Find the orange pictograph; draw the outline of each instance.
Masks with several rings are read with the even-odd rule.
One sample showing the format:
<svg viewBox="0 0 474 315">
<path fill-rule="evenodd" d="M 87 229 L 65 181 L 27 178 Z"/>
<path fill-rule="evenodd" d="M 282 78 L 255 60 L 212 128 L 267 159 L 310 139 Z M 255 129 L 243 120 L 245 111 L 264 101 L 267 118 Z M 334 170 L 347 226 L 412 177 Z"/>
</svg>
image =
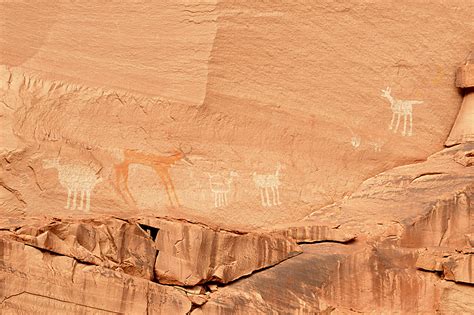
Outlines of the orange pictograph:
<svg viewBox="0 0 474 315">
<path fill-rule="evenodd" d="M 132 164 L 138 164 L 152 167 L 160 178 L 164 186 L 170 202 L 171 206 L 178 207 L 180 203 L 176 194 L 173 182 L 171 178 L 169 170 L 171 166 L 180 160 L 184 160 L 191 164 L 192 164 L 186 156 L 190 152 L 186 153 L 181 149 L 176 149 L 175 152 L 170 155 L 165 156 L 147 153 L 136 150 L 125 149 L 124 152 L 124 161 L 114 165 L 114 168 L 116 176 L 115 183 L 119 191 L 127 202 L 132 201 L 135 206 L 136 202 L 131 193 L 128 186 L 129 166 Z"/>
</svg>

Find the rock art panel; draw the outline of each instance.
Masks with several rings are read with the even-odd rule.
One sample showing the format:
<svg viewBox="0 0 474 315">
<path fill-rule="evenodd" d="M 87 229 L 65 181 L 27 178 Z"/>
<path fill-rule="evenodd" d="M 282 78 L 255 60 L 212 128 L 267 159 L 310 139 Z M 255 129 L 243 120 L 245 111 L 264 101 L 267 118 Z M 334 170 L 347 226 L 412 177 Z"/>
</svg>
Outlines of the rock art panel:
<svg viewBox="0 0 474 315">
<path fill-rule="evenodd" d="M 474 44 L 473 3 L 464 0 L 417 2 L 336 1 L 299 3 L 188 0 L 162 4 L 142 0 L 131 3 L 63 1 L 59 3 L 1 1 L 0 75 L 0 277 L 0 302 L 7 313 L 71 313 L 170 314 L 367 313 L 474 313 L 472 300 L 473 192 L 473 101 L 471 56 L 458 71 L 456 82 L 462 93 L 453 85 L 455 69 Z M 424 256 L 424 248 L 435 248 Z"/>
</svg>

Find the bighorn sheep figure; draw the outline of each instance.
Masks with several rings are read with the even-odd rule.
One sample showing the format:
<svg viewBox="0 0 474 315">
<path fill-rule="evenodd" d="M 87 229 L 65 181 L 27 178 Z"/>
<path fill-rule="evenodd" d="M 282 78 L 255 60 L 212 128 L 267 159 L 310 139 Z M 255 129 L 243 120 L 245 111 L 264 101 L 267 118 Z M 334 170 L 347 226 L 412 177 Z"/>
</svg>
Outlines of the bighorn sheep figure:
<svg viewBox="0 0 474 315">
<path fill-rule="evenodd" d="M 404 136 L 409 135 L 407 136 L 412 136 L 412 106 L 418 104 L 422 104 L 424 101 L 410 100 L 398 100 L 391 96 L 391 88 L 388 87 L 384 90 L 382 90 L 382 97 L 387 98 L 391 105 L 392 113 L 392 119 L 389 128 L 391 130 L 395 133 L 397 133 L 401 118 L 402 114 L 404 118 L 404 128 L 402 134 Z M 407 122 L 407 117 L 409 117 L 409 124 L 410 130 L 409 128 L 408 134 L 406 128 Z M 395 122 L 395 117 L 397 114 L 397 122 L 395 127 L 393 126 Z"/>
<path fill-rule="evenodd" d="M 212 175 L 208 173 L 209 178 L 210 188 L 214 194 L 215 208 L 229 205 L 228 204 L 227 193 L 230 191 L 232 182 L 233 182 L 233 177 L 237 177 L 239 175 L 235 171 L 231 171 L 229 176 L 227 179 L 222 176 L 218 174 L 216 175 Z"/>
<path fill-rule="evenodd" d="M 43 168 L 47 169 L 54 168 L 58 171 L 58 179 L 60 184 L 68 190 L 67 202 L 65 208 L 67 209 L 76 210 L 76 203 L 77 193 L 81 192 L 80 203 L 77 209 L 82 210 L 84 205 L 84 196 L 85 198 L 85 211 L 90 211 L 90 199 L 91 193 L 97 183 L 101 182 L 102 178 L 98 177 L 95 171 L 91 168 L 85 165 L 65 164 L 60 164 L 59 158 L 48 160 L 43 160 Z"/>
<path fill-rule="evenodd" d="M 253 174 L 253 179 L 257 188 L 259 188 L 260 192 L 262 205 L 265 207 L 270 207 L 273 205 L 281 205 L 280 197 L 279 192 L 279 187 L 281 183 L 279 179 L 279 173 L 281 169 L 281 165 L 282 164 L 278 163 L 276 169 L 275 174 L 257 174 L 255 171 Z M 271 188 L 272 192 L 272 203 L 269 196 L 268 188 Z"/>
</svg>

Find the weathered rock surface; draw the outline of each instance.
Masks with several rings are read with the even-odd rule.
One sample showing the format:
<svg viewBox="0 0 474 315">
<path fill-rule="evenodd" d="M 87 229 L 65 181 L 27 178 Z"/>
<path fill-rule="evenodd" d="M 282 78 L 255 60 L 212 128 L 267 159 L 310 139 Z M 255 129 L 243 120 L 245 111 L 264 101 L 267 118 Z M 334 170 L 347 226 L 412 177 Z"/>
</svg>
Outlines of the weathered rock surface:
<svg viewBox="0 0 474 315">
<path fill-rule="evenodd" d="M 473 55 L 471 59 L 466 61 L 466 64 L 458 68 L 456 75 L 456 86 L 460 88 L 467 88 L 474 87 L 474 64 L 469 64 L 469 62 L 473 62 L 474 61 L 474 57 Z"/>
<path fill-rule="evenodd" d="M 437 262 L 434 254 L 426 253 L 425 248 L 430 247 L 444 254 L 469 246 L 469 237 L 474 230 L 474 205 L 472 201 L 474 171 L 457 163 L 454 157 L 471 150 L 471 143 L 434 154 L 426 162 L 393 169 L 368 180 L 348 198 L 333 206 L 315 212 L 299 224 L 319 222 L 348 231 L 358 231 L 356 241 L 347 245 L 325 244 L 303 245 L 303 254 L 211 294 L 211 299 L 201 308 L 204 314 L 266 314 L 269 309 L 279 313 L 350 313 L 354 312 L 371 313 L 398 312 L 410 314 L 417 313 L 450 313 L 452 308 L 468 313 L 474 312 L 474 305 L 468 301 L 474 296 L 474 288 L 447 282 L 436 274 L 419 270 L 443 271 L 448 274 L 444 279 L 470 283 L 471 254 L 449 254 L 447 259 Z"/>
<path fill-rule="evenodd" d="M 344 243 L 350 242 L 356 239 L 356 235 L 353 233 L 348 233 L 336 226 L 317 225 L 317 220 L 314 226 L 311 221 L 307 220 L 305 221 L 291 224 L 286 227 L 282 226 L 276 226 L 272 229 L 272 233 L 279 234 L 292 239 L 299 243 L 309 243 L 324 242 L 326 241 Z"/>
<path fill-rule="evenodd" d="M 0 304 L 6 313 L 246 314 L 367 313 L 474 313 L 472 250 L 474 242 L 474 201 L 472 56 L 465 58 L 474 46 L 474 3 L 463 0 L 420 2 L 407 1 L 367 3 L 361 0 L 313 2 L 186 1 L 170 3 L 149 2 L 7 1 L 0 2 L 0 276 Z"/>
<path fill-rule="evenodd" d="M 67 220 L 53 220 L 42 225 L 26 225 L 16 230 L 14 237 L 26 244 L 58 254 L 70 257 L 84 263 L 97 265 L 124 272 L 128 274 L 150 280 L 154 278 L 153 269 L 157 252 L 153 241 L 138 225 L 110 217 L 109 219 L 89 219 L 79 221 Z"/>
<path fill-rule="evenodd" d="M 155 6 L 150 3 L 136 3 L 126 6 L 110 3 L 83 5 L 78 3 L 44 4 L 1 3 L 5 25 L 1 43 L 0 95 L 3 147 L 16 156 L 2 176 L 5 211 L 35 213 L 59 211 L 67 204 L 67 184 L 59 178 L 59 169 L 82 169 L 91 179 L 90 208 L 96 213 L 151 211 L 160 216 L 177 214 L 224 226 L 229 224 L 251 229 L 297 221 L 313 211 L 349 195 L 366 179 L 393 167 L 416 162 L 441 149 L 456 117 L 462 98 L 453 85 L 455 71 L 473 45 L 472 2 L 410 4 L 410 11 L 395 3 L 366 5 L 355 0 L 342 4 L 335 1 L 323 5 L 239 4 L 228 1 L 206 2 L 183 1 L 170 6 Z M 388 85 L 396 100 L 417 100 L 425 102 L 414 106 L 411 136 L 403 135 L 403 119 L 395 129 L 390 101 L 381 95 Z M 266 206 L 253 175 L 274 174 L 279 171 L 280 205 L 269 192 L 271 206 Z M 225 205 L 219 206 L 220 193 L 212 191 L 209 175 L 216 176 L 228 191 Z M 194 165 L 189 165 L 179 153 L 180 146 Z M 84 19 L 84 13 L 91 10 L 97 13 Z M 180 210 L 169 211 L 171 205 Z"/>
<path fill-rule="evenodd" d="M 172 287 L 164 286 L 136 277 L 102 267 L 83 264 L 69 257 L 39 250 L 33 247 L 16 242 L 9 241 L 2 238 L 0 242 L 0 270 L 1 284 L 0 297 L 2 313 L 9 314 L 18 314 L 61 313 L 82 314 L 86 313 L 99 314 L 119 313 L 124 314 L 184 314 L 191 309 L 191 303 L 184 293 Z"/>
<path fill-rule="evenodd" d="M 275 234 L 251 233 L 238 234 L 234 232 L 216 231 L 203 226 L 187 223 L 181 223 L 159 220 L 147 219 L 139 221 L 160 229 L 156 239 L 156 247 L 159 251 L 155 266 L 155 275 L 160 283 L 173 284 L 189 286 L 212 281 L 223 283 L 227 283 L 249 274 L 257 270 L 270 267 L 302 252 L 299 246 L 285 237 Z"/>
<path fill-rule="evenodd" d="M 474 65 L 468 63 L 474 62 L 474 56 L 466 61 L 466 64 L 459 67 L 456 76 L 456 86 L 463 89 L 463 95 L 464 93 L 463 101 L 456 120 L 449 135 L 445 145 L 450 146 L 462 143 L 470 142 L 474 142 L 474 123 L 473 125 L 474 117 Z M 472 55 L 471 51 L 470 55 Z"/>
<path fill-rule="evenodd" d="M 444 279 L 462 283 L 474 284 L 474 248 L 460 253 L 456 252 L 440 252 L 429 250 L 422 252 L 418 258 L 416 265 L 418 268 L 429 271 L 434 271 L 439 272 L 443 275 Z"/>
</svg>

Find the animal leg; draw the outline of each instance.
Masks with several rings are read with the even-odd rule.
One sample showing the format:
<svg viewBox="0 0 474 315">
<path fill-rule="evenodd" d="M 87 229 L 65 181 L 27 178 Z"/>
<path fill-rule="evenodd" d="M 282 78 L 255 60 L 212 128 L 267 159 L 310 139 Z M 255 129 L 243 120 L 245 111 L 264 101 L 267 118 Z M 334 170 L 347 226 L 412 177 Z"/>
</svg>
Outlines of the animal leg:
<svg viewBox="0 0 474 315">
<path fill-rule="evenodd" d="M 406 131 L 407 123 L 407 115 L 405 112 L 404 117 L 404 128 L 402 134 L 404 136 L 408 135 L 407 134 L 407 129 Z"/>
<path fill-rule="evenodd" d="M 80 201 L 78 209 L 81 210 L 83 209 L 84 197 L 84 190 L 81 189 Z"/>
<path fill-rule="evenodd" d="M 259 188 L 261 196 L 261 198 L 262 206 L 266 207 L 266 204 L 263 191 L 263 188 Z"/>
<path fill-rule="evenodd" d="M 172 196 L 173 196 L 175 201 L 175 205 L 179 207 L 180 205 L 180 204 L 179 200 L 175 191 L 175 188 L 173 183 L 171 179 L 171 176 L 170 178 L 168 174 L 169 179 L 168 180 L 170 189 L 171 187 Z"/>
<path fill-rule="evenodd" d="M 263 188 L 265 189 L 265 193 L 267 204 L 268 207 L 272 207 L 271 206 L 268 190 L 268 187 Z"/>
<path fill-rule="evenodd" d="M 73 201 L 71 209 L 74 210 L 76 209 L 76 203 L 77 191 L 75 188 L 73 191 L 73 198 L 72 202 Z"/>
<path fill-rule="evenodd" d="M 408 136 L 412 136 L 412 129 L 413 125 L 412 127 L 413 123 L 412 118 L 412 113 L 410 113 L 409 116 L 409 129 L 410 127 L 408 134 Z"/>
<path fill-rule="evenodd" d="M 400 122 L 401 116 L 400 112 L 399 114 L 398 112 L 397 122 L 395 127 L 393 131 L 394 131 L 395 134 L 398 130 Z"/>
<path fill-rule="evenodd" d="M 134 204 L 136 204 L 136 202 L 131 193 L 128 186 L 128 178 L 129 172 L 128 166 L 127 166 L 123 175 L 123 183 L 125 187 L 125 190 L 129 197 L 133 203 Z"/>
<path fill-rule="evenodd" d="M 393 111 L 392 115 L 391 124 L 390 122 L 389 130 L 392 130 L 393 129 L 393 125 L 395 120 L 395 114 Z"/>
<path fill-rule="evenodd" d="M 164 184 L 167 195 L 171 206 L 174 207 L 178 204 L 175 205 L 175 201 L 173 200 L 172 193 L 174 193 L 174 191 L 175 190 L 171 191 L 173 188 L 170 187 L 170 183 L 166 180 L 168 179 L 163 179 L 162 181 Z M 178 199 L 175 197 L 174 195 L 175 199 Z"/>
<path fill-rule="evenodd" d="M 225 193 L 227 192 L 223 193 L 223 196 L 224 206 L 227 206 L 228 202 L 227 201 L 227 193 Z"/>
<path fill-rule="evenodd" d="M 273 205 L 277 205 L 276 198 L 275 186 L 271 186 L 272 194 L 273 200 L 272 198 L 273 204 Z"/>
<path fill-rule="evenodd" d="M 214 193 L 215 208 L 219 207 L 218 206 L 218 193 Z"/>
<path fill-rule="evenodd" d="M 65 209 L 69 209 L 70 205 L 71 193 L 71 189 L 69 188 L 67 188 L 68 192 L 67 201 L 67 205 L 66 203 Z"/>
<path fill-rule="evenodd" d="M 171 206 L 175 207 L 180 205 L 179 201 L 175 192 L 175 189 L 170 176 L 167 168 L 157 167 L 155 167 L 155 171 L 159 176 L 163 183 L 169 199 Z"/>
<path fill-rule="evenodd" d="M 220 195 L 220 206 L 221 208 L 224 204 L 224 197 L 223 193 L 220 193 L 219 197 Z"/>
<path fill-rule="evenodd" d="M 276 186 L 276 192 L 277 200 L 277 204 L 280 205 L 282 204 L 280 200 L 279 190 L 279 186 Z"/>
<path fill-rule="evenodd" d="M 88 190 L 86 192 L 86 205 L 85 209 L 88 213 L 90 210 L 90 204 L 91 192 L 92 191 Z"/>
<path fill-rule="evenodd" d="M 116 165 L 115 167 L 116 177 L 116 181 L 115 185 L 117 190 L 123 199 L 127 204 L 132 205 L 134 206 L 136 203 L 128 188 L 128 165 L 120 164 L 122 165 Z M 125 192 L 122 190 L 122 186 L 124 188 Z"/>
</svg>

